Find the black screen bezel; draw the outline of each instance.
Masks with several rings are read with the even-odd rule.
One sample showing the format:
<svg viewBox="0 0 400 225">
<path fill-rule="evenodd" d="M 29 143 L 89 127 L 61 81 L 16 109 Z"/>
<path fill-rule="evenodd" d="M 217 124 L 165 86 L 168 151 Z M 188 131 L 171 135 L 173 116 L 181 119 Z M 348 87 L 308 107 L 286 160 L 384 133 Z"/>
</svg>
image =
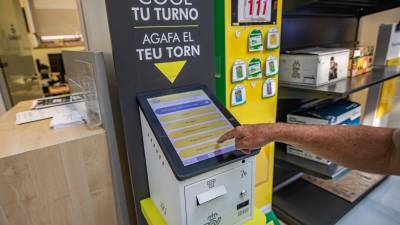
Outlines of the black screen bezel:
<svg viewBox="0 0 400 225">
<path fill-rule="evenodd" d="M 203 90 L 205 93 L 232 125 L 234 127 L 241 125 L 226 108 L 222 105 L 214 94 L 205 85 L 197 84 L 173 89 L 152 91 L 138 94 L 137 99 L 141 109 L 149 124 L 171 168 L 178 180 L 183 180 L 197 175 L 223 166 L 258 154 L 260 149 L 253 150 L 250 154 L 245 154 L 240 151 L 233 151 L 205 160 L 190 165 L 184 166 L 180 158 L 168 137 L 150 105 L 147 99 L 156 97 L 198 90 Z"/>
</svg>

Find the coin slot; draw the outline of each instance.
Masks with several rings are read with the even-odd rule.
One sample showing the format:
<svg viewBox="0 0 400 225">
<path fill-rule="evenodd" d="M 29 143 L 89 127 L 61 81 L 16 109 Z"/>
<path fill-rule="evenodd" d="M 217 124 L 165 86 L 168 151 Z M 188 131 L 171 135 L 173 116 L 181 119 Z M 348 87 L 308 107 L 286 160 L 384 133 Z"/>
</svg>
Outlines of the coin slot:
<svg viewBox="0 0 400 225">
<path fill-rule="evenodd" d="M 238 210 L 245 207 L 249 205 L 249 200 L 247 200 L 237 205 L 237 210 Z"/>
</svg>

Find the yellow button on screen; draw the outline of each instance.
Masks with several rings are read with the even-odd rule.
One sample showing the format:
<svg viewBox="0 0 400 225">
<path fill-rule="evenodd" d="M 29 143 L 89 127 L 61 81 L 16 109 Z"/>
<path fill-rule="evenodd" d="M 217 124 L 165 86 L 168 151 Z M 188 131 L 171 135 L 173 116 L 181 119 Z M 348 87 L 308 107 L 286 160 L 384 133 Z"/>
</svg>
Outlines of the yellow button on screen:
<svg viewBox="0 0 400 225">
<path fill-rule="evenodd" d="M 182 151 L 178 154 L 183 158 L 186 158 L 201 154 L 207 152 L 224 147 L 231 145 L 234 145 L 234 140 L 230 140 L 218 145 L 216 142 L 213 142 L 201 145 L 191 148 Z"/>
<path fill-rule="evenodd" d="M 171 138 L 179 138 L 191 135 L 209 130 L 214 129 L 228 125 L 228 122 L 224 120 L 220 120 L 209 123 L 200 125 L 193 127 L 187 128 L 173 132 L 170 135 Z"/>
<path fill-rule="evenodd" d="M 221 117 L 221 115 L 216 113 L 217 114 L 210 114 L 193 118 L 183 120 L 173 123 L 165 125 L 165 129 L 169 130 L 181 128 L 193 125 L 200 123 L 209 121 L 217 119 Z"/>
<path fill-rule="evenodd" d="M 148 100 L 153 101 L 158 101 L 165 102 L 172 101 L 184 98 L 191 97 L 204 96 L 203 92 L 201 91 L 190 91 L 192 92 L 180 93 L 163 96 L 158 97 L 150 99 Z"/>
<path fill-rule="evenodd" d="M 189 137 L 189 138 L 182 139 L 175 142 L 174 141 L 174 146 L 177 148 L 182 148 L 187 147 L 192 145 L 197 144 L 214 139 L 219 137 L 223 134 L 230 130 L 229 128 L 226 128 L 222 129 L 197 135 Z"/>
<path fill-rule="evenodd" d="M 172 114 L 165 116 L 160 117 L 160 121 L 163 122 L 167 122 L 179 119 L 183 119 L 189 117 L 198 115 L 206 113 L 215 111 L 215 108 L 213 107 L 205 107 L 207 108 L 203 108 L 186 111 Z"/>
</svg>

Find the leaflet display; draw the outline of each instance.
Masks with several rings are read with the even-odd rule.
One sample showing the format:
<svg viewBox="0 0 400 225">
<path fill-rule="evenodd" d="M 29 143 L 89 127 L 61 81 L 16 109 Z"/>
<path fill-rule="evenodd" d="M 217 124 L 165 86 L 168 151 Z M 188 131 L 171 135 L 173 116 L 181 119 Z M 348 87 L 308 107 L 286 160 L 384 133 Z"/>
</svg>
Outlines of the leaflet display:
<svg viewBox="0 0 400 225">
<path fill-rule="evenodd" d="M 233 139 L 218 145 L 217 141 L 220 136 L 233 128 L 233 126 L 206 93 L 201 89 L 148 98 L 147 100 L 158 121 L 171 142 L 173 147 L 185 167 L 235 150 L 235 145 Z"/>
</svg>

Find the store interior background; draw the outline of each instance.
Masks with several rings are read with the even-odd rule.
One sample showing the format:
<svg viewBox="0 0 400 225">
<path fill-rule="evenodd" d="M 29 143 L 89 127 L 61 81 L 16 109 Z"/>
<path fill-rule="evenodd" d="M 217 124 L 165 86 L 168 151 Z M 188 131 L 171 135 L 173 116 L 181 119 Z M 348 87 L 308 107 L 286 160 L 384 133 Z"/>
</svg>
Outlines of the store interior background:
<svg viewBox="0 0 400 225">
<path fill-rule="evenodd" d="M 39 69 L 36 62 L 38 59 L 42 65 L 49 67 L 57 67 L 60 62 L 56 59 L 62 50 L 85 50 L 84 46 L 78 13 L 77 2 L 73 0 L 0 0 L 0 57 L 1 61 L 0 80 L 0 93 L 2 96 L 0 99 L 0 114 L 4 113 L 7 109 L 21 101 L 43 97 L 42 82 Z M 48 95 L 56 95 L 61 93 L 66 90 L 55 90 Z M 53 77 L 54 87 L 62 83 L 57 81 L 57 77 Z M 55 60 L 50 63 L 49 58 L 55 54 Z M 51 71 L 54 73 L 58 71 Z"/>
<path fill-rule="evenodd" d="M 359 27 L 358 36 L 359 45 L 363 46 L 370 45 L 375 47 L 377 40 L 377 35 L 379 30 L 379 26 L 382 24 L 398 23 L 400 20 L 400 8 L 397 8 L 366 16 L 361 18 Z M 400 81 L 398 78 L 391 82 L 397 82 L 397 93 L 389 99 L 384 99 L 387 101 L 392 102 L 393 106 L 391 111 L 386 113 L 382 117 L 377 120 L 378 121 L 375 125 L 379 126 L 400 127 Z M 365 105 L 368 93 L 368 89 L 366 89 L 357 93 L 356 93 L 351 96 L 352 100 L 358 102 L 362 105 Z"/>
<path fill-rule="evenodd" d="M 78 8 L 79 1 L 71 0 L 0 0 L 0 54 L 1 62 L 7 64 L 7 66 L 2 65 L 0 72 L 0 115 L 7 111 L 11 107 L 21 101 L 34 99 L 44 96 L 39 69 L 35 60 L 51 68 L 52 65 L 49 61 L 49 54 L 60 54 L 64 50 L 84 50 L 85 46 L 80 25 L 79 11 Z M 363 17 L 360 21 L 358 33 L 358 41 L 361 46 L 368 45 L 375 46 L 379 27 L 382 24 L 397 23 L 400 19 L 400 8 L 393 9 Z M 393 107 L 393 111 L 382 116 L 381 121 L 390 126 L 400 127 L 399 119 L 394 118 L 398 113 L 400 107 Z M 364 105 L 368 94 L 368 89 L 356 93 L 351 96 L 352 100 Z M 386 100 L 394 102 L 393 106 L 397 106 L 400 104 L 399 93 L 398 95 Z M 50 37 L 50 42 L 41 42 L 40 39 L 45 39 Z"/>
<path fill-rule="evenodd" d="M 64 50 L 83 50 L 87 49 L 81 29 L 79 7 L 81 0 L 0 0 L 0 57 L 2 65 L 0 69 L 0 116 L 13 106 L 22 101 L 43 97 L 43 84 L 36 60 L 51 68 L 52 66 L 49 60 L 49 54 L 60 54 Z M 366 16 L 361 19 L 358 30 L 358 40 L 360 45 L 376 45 L 378 31 L 380 24 L 398 23 L 400 19 L 400 7 L 386 11 Z M 379 126 L 400 127 L 400 78 L 391 80 L 398 86 L 396 94 L 380 100 L 391 102 L 391 110 L 382 112 L 380 117 L 374 125 Z M 352 95 L 350 99 L 363 105 L 367 102 L 368 88 Z M 39 39 L 50 36 L 51 41 L 43 44 Z M 62 82 L 57 82 L 57 74 L 53 83 L 55 87 Z M 7 66 L 3 65 L 6 61 Z"/>
</svg>

